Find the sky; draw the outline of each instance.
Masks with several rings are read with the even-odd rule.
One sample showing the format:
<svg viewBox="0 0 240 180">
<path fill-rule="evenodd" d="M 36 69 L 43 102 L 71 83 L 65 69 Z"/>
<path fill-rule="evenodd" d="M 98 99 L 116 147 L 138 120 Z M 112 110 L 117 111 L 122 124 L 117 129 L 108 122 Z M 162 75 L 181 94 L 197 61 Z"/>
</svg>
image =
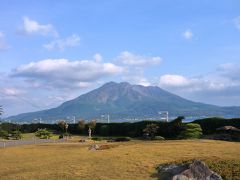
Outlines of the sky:
<svg viewBox="0 0 240 180">
<path fill-rule="evenodd" d="M 11 0 L 0 0 L 0 103 L 4 110 L 4 117 L 21 113 L 40 110 L 55 107 L 64 102 L 96 88 L 110 81 L 120 82 L 125 81 L 133 84 L 157 86 L 190 100 L 223 106 L 240 106 L 240 0 L 204 0 L 200 1 L 186 0 L 97 0 L 90 1 L 86 0 L 40 0 Z"/>
</svg>

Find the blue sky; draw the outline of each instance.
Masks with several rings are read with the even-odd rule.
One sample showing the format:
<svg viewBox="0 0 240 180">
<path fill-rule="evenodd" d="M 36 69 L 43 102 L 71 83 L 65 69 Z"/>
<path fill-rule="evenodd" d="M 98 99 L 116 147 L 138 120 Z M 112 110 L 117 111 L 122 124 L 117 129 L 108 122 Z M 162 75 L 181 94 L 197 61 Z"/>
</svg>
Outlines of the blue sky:
<svg viewBox="0 0 240 180">
<path fill-rule="evenodd" d="M 93 1 L 81 0 L 61 1 L 53 0 L 49 1 L 45 0 L 38 1 L 34 0 L 11 1 L 1 0 L 0 5 L 0 103 L 5 109 L 5 116 L 31 111 L 54 107 L 69 99 L 76 97 L 109 81 L 127 81 L 134 84 L 149 85 L 155 85 L 189 99 L 202 102 L 219 105 L 240 105 L 240 2 L 236 0 L 204 0 L 200 1 L 184 0 L 171 1 L 167 0 L 138 1 L 134 0 L 109 0 Z"/>
</svg>

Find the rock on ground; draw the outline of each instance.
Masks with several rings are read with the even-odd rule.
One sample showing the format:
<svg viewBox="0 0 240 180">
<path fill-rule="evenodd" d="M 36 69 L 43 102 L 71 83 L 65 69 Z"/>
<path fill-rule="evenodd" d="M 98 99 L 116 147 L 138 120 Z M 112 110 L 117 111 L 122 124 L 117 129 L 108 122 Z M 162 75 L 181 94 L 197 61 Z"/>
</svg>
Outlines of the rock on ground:
<svg viewBox="0 0 240 180">
<path fill-rule="evenodd" d="M 90 146 L 89 149 L 90 150 L 99 150 L 100 147 L 98 146 L 100 145 L 94 144 Z"/>
<path fill-rule="evenodd" d="M 216 173 L 209 169 L 209 168 L 204 162 L 197 160 L 196 160 L 191 164 L 176 164 L 164 165 L 159 167 L 159 179 L 164 180 L 222 180 L 222 177 Z"/>
</svg>

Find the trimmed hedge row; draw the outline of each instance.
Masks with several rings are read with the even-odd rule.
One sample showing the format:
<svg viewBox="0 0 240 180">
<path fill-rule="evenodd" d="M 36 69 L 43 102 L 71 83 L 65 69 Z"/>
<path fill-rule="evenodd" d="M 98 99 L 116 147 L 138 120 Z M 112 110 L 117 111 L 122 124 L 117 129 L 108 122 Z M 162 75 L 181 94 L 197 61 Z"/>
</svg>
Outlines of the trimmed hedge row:
<svg viewBox="0 0 240 180">
<path fill-rule="evenodd" d="M 158 132 L 157 135 L 162 136 L 168 138 L 175 138 L 179 134 L 181 130 L 181 126 L 183 117 L 180 117 L 169 123 L 165 122 L 157 121 L 144 121 L 132 123 L 128 122 L 120 123 L 97 123 L 95 128 L 93 131 L 93 135 L 106 136 L 122 136 L 135 137 L 139 137 L 143 135 L 143 130 L 148 124 L 152 124 L 153 123 L 159 126 Z M 0 129 L 11 131 L 17 128 L 23 133 L 31 133 L 35 132 L 39 129 L 41 129 L 45 128 L 54 132 L 62 132 L 61 128 L 56 124 L 27 124 L 19 125 L 8 123 L 4 123 L 0 124 Z M 86 125 L 84 130 L 80 130 L 77 124 L 69 124 L 68 129 L 68 133 L 75 134 L 86 134 L 86 136 L 88 132 L 88 128 Z"/>
<path fill-rule="evenodd" d="M 97 123 L 95 128 L 93 131 L 93 135 L 106 136 L 122 136 L 135 137 L 139 137 L 143 135 L 143 129 L 149 124 L 153 123 L 159 126 L 157 136 L 162 136 L 166 138 L 174 138 L 178 137 L 180 133 L 183 129 L 183 125 L 182 121 L 184 117 L 179 117 L 171 122 L 151 121 L 144 121 L 132 123 L 128 122 L 120 123 Z M 240 119 L 234 119 L 212 118 L 206 118 L 208 119 L 195 120 L 193 123 L 199 124 L 201 126 L 204 135 L 216 133 L 216 129 L 220 127 L 228 125 L 233 126 L 240 128 Z M 31 133 L 35 132 L 39 129 L 45 128 L 54 132 L 62 132 L 61 128 L 56 124 L 27 124 L 19 125 L 8 123 L 2 123 L 0 126 L 0 130 L 5 130 L 9 132 L 18 129 L 23 133 Z M 69 124 L 68 132 L 72 134 L 87 134 L 88 130 L 87 125 L 84 130 L 80 130 L 77 124 Z"/>
<path fill-rule="evenodd" d="M 203 131 L 203 134 L 206 135 L 212 134 L 216 133 L 216 129 L 223 126 L 233 126 L 240 129 L 240 118 L 227 119 L 216 117 L 212 117 L 214 118 L 209 118 L 196 120 L 191 123 L 196 123 L 200 125 Z"/>
</svg>

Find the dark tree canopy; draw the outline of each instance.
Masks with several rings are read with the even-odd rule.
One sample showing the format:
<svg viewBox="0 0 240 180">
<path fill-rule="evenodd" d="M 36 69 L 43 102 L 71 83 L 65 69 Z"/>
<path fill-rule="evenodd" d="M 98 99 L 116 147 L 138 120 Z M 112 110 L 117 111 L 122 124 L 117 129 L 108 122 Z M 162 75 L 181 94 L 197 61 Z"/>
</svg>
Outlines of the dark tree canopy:
<svg viewBox="0 0 240 180">
<path fill-rule="evenodd" d="M 148 124 L 144 130 L 143 128 L 143 131 L 144 135 L 152 139 L 154 139 L 154 138 L 156 135 L 158 131 L 159 127 L 157 124 L 155 124 L 151 123 L 153 124 Z"/>
<path fill-rule="evenodd" d="M 78 127 L 80 130 L 84 130 L 84 129 L 86 125 L 85 122 L 86 121 L 82 119 L 81 120 L 80 119 L 78 123 Z"/>
</svg>

